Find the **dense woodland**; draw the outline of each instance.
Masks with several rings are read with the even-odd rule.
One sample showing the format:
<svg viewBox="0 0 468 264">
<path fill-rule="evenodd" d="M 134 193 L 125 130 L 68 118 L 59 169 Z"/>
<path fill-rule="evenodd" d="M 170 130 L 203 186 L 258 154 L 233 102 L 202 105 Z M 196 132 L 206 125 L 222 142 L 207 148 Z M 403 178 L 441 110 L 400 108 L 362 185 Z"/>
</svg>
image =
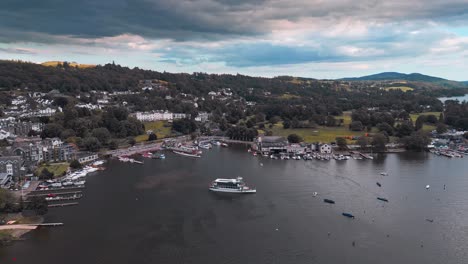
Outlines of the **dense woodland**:
<svg viewBox="0 0 468 264">
<path fill-rule="evenodd" d="M 282 121 L 285 128 L 312 128 L 318 126 L 341 126 L 344 121 L 337 117 L 345 111 L 353 111 L 350 130 L 361 131 L 375 127 L 385 136 L 409 137 L 421 129 L 421 124 L 429 123 L 440 126 L 440 131 L 447 129 L 446 125 L 461 129 L 468 130 L 468 104 L 448 100 L 445 107 L 436 97 L 440 96 L 467 94 L 467 89 L 427 89 L 415 87 L 414 91 L 388 90 L 376 88 L 374 82 L 320 80 L 295 78 L 286 76 L 267 78 L 238 75 L 197 73 L 191 74 L 176 74 L 123 67 L 113 64 L 88 68 L 71 67 L 67 62 L 54 68 L 31 63 L 3 61 L 0 64 L 0 105 L 8 106 L 15 91 L 42 92 L 59 91 L 63 97 L 54 97 L 54 104 L 64 108 L 65 111 L 43 121 L 48 123 L 42 133 L 43 137 L 59 136 L 65 139 L 71 138 L 81 147 L 91 150 L 97 149 L 101 146 L 115 147 L 117 143 L 113 140 L 136 136 L 144 132 L 144 126 L 138 121 L 127 116 L 129 112 L 137 111 L 160 110 L 191 114 L 192 120 L 201 111 L 212 113 L 212 122 L 216 124 L 220 131 L 233 138 L 250 140 L 257 135 L 257 129 Z M 74 108 L 74 104 L 92 102 L 97 99 L 92 96 L 76 98 L 80 95 L 94 91 L 140 91 L 139 80 L 156 79 L 167 82 L 168 89 L 142 92 L 135 95 L 124 95 L 116 98 L 115 103 L 127 102 L 127 107 L 112 107 L 98 111 Z M 173 130 L 182 133 L 191 133 L 198 130 L 207 134 L 211 130 L 190 120 L 174 122 Z M 444 112 L 441 116 L 431 117 L 426 120 L 418 120 L 415 125 L 409 118 L 409 113 L 419 113 L 428 111 Z M 227 101 L 221 101 L 206 95 L 211 91 L 218 91 L 224 88 L 230 88 L 234 95 Z M 198 108 L 179 95 L 188 94 L 190 98 L 203 97 L 198 103 Z M 245 102 L 251 102 L 253 106 L 247 106 Z"/>
</svg>

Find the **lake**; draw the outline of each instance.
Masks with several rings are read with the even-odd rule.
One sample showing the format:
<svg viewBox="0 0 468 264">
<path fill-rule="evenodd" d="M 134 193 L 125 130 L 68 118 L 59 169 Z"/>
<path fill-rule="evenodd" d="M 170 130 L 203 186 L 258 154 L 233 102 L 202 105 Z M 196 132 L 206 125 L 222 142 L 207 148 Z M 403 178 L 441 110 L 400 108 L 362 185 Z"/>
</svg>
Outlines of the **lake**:
<svg viewBox="0 0 468 264">
<path fill-rule="evenodd" d="M 338 263 L 468 263 L 468 166 L 465 159 L 451 159 L 426 153 L 381 154 L 373 160 L 319 161 L 273 160 L 251 156 L 243 145 L 230 148 L 216 148 L 205 152 L 202 158 L 196 159 L 168 154 L 166 160 L 145 160 L 144 166 L 110 161 L 107 170 L 88 177 L 86 190 L 78 206 L 50 209 L 46 222 L 64 222 L 65 226 L 38 230 L 28 234 L 25 240 L 0 249 L 0 263 L 44 263 L 51 264 L 114 263 L 192 263 L 196 264 L 217 263 Z M 216 178 L 233 178 L 242 175 L 247 184 L 257 188 L 257 194 L 222 196 L 208 191 L 208 184 Z M 351 213 L 357 217 L 352 219 L 341 216 L 343 212 Z M 323 203 L 324 198 L 336 200 L 334 205 Z M 376 197 L 386 197 L 389 203 L 378 201 Z M 378 175 L 384 171 L 388 172 L 388 176 Z M 320 193 L 314 198 L 313 192 Z"/>
<path fill-rule="evenodd" d="M 468 102 L 468 94 L 463 95 L 465 96 L 448 97 L 444 97 L 438 98 L 443 103 L 448 100 L 457 100 L 461 102 L 466 101 Z"/>
</svg>

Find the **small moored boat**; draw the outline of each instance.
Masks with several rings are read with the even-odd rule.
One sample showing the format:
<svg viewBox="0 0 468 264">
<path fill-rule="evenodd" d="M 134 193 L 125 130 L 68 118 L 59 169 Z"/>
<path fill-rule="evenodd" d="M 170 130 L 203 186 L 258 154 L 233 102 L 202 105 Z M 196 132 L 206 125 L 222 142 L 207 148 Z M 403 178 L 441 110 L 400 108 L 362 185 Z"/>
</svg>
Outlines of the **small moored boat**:
<svg viewBox="0 0 468 264">
<path fill-rule="evenodd" d="M 380 197 L 377 197 L 377 199 L 381 201 L 388 202 L 388 199 Z"/>
<path fill-rule="evenodd" d="M 335 201 L 330 199 L 324 199 L 323 201 L 326 203 L 335 204 Z"/>
<path fill-rule="evenodd" d="M 347 217 L 350 218 L 355 218 L 355 216 L 349 213 L 342 213 L 342 215 Z"/>
<path fill-rule="evenodd" d="M 381 184 L 378 182 L 375 184 L 380 187 L 381 187 Z"/>
</svg>

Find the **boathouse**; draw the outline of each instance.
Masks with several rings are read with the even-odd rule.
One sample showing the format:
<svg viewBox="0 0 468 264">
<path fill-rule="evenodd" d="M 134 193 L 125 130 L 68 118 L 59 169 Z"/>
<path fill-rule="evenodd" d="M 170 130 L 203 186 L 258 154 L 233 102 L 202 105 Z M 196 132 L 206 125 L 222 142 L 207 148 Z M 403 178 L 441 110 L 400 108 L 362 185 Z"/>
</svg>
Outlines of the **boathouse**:
<svg viewBox="0 0 468 264">
<path fill-rule="evenodd" d="M 259 151 L 263 154 L 282 153 L 287 152 L 288 142 L 286 138 L 278 136 L 259 136 L 255 141 L 255 145 L 258 151 Z"/>
</svg>

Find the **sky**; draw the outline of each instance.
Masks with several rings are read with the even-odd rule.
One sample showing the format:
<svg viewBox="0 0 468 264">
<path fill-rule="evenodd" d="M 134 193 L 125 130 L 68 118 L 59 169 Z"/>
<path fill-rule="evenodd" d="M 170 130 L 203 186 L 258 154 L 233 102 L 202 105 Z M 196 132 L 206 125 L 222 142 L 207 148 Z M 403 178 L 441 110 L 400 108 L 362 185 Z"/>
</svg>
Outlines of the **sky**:
<svg viewBox="0 0 468 264">
<path fill-rule="evenodd" d="M 105 64 L 113 61 L 124 66 L 172 72 L 197 72 L 242 74 L 267 77 L 287 75 L 325 79 L 360 76 L 387 71 L 409 73 L 416 72 L 459 81 L 468 81 L 468 0 L 362 0 L 142 0 L 82 0 L 78 1 L 52 0 L 0 0 L 0 59 L 16 59 L 35 62 L 58 60 L 63 61 L 74 61 L 85 64 Z"/>
</svg>

